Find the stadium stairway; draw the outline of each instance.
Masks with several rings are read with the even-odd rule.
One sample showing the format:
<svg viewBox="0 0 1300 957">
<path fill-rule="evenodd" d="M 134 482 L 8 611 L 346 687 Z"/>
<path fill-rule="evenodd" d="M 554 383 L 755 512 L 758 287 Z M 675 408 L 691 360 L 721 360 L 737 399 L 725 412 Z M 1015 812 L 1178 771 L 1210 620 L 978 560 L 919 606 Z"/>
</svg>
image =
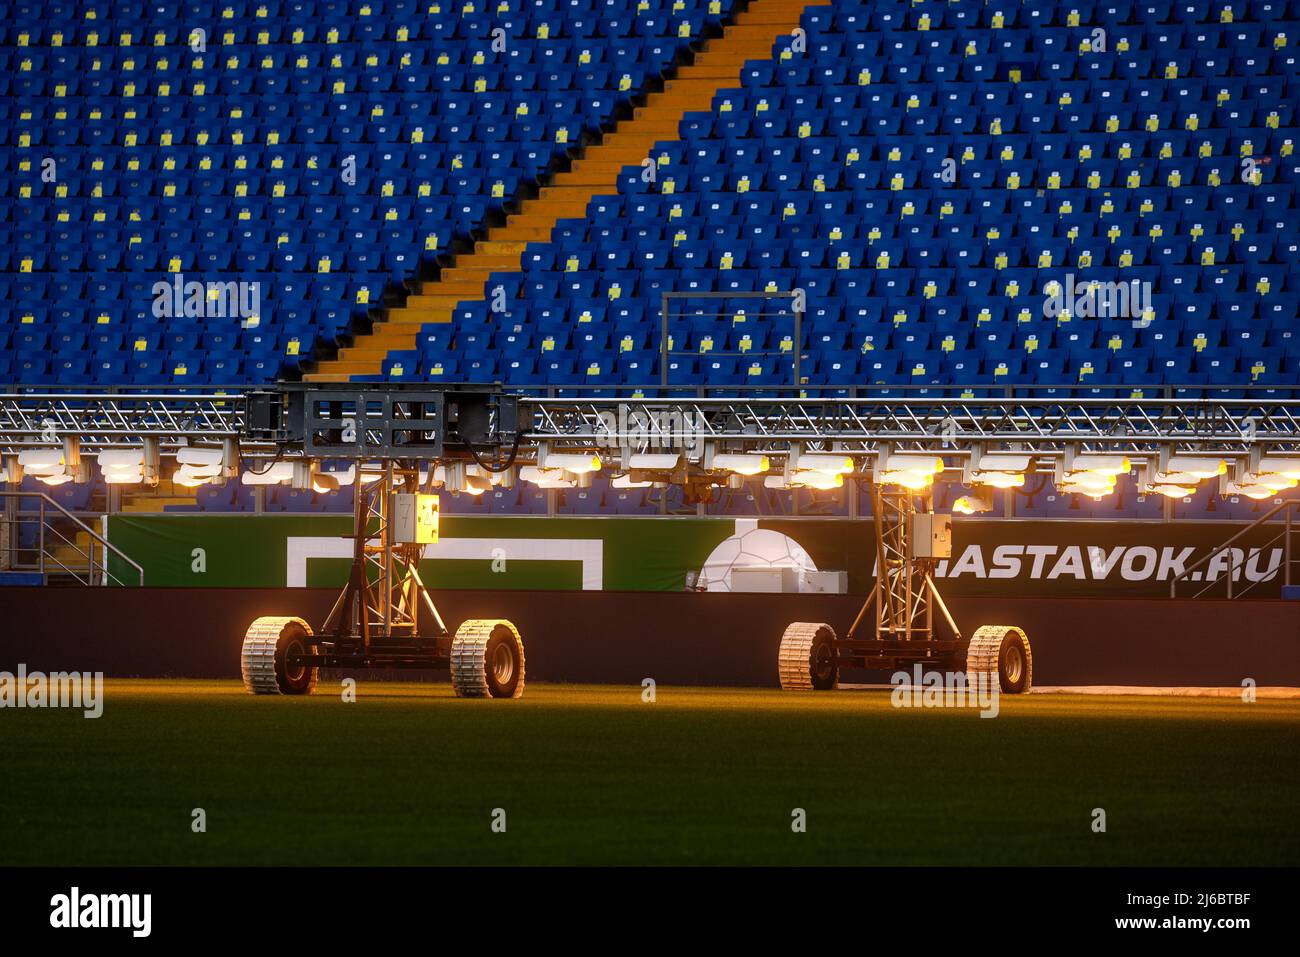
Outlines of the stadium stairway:
<svg viewBox="0 0 1300 957">
<path fill-rule="evenodd" d="M 622 121 L 598 143 L 588 147 L 570 170 L 559 174 L 534 198 L 525 200 L 503 226 L 492 228 L 471 254 L 455 257 L 454 264 L 407 299 L 405 306 L 390 309 L 385 319 L 332 360 L 323 361 L 317 370 L 303 376 L 308 381 L 345 381 L 354 376 L 379 375 L 389 351 L 415 349 L 418 333 L 425 324 L 449 322 L 458 303 L 486 299 L 486 284 L 491 274 L 518 271 L 527 243 L 548 241 L 557 220 L 584 216 L 592 197 L 617 194 L 617 179 L 623 167 L 641 165 L 657 142 L 677 141 L 680 122 L 687 111 L 708 110 L 718 91 L 738 86 L 745 61 L 770 59 L 776 38 L 793 34 L 806 7 L 821 5 L 827 0 L 753 0 L 717 38 L 707 41 L 692 63 L 682 66 L 661 92 L 652 93 L 631 118 Z"/>
</svg>

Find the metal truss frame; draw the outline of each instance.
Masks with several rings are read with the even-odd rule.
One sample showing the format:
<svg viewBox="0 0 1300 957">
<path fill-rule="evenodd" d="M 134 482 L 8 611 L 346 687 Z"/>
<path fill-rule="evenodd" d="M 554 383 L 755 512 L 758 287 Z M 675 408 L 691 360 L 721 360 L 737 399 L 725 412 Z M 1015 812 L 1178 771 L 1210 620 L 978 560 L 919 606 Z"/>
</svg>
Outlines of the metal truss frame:
<svg viewBox="0 0 1300 957">
<path fill-rule="evenodd" d="M 396 540 L 392 513 L 395 493 L 420 491 L 420 462 L 385 460 L 374 465 L 358 467 L 354 509 L 354 550 L 349 578 L 319 632 L 324 655 L 315 664 L 333 665 L 343 661 L 379 661 L 397 666 L 422 666 L 445 659 L 451 637 L 418 570 L 424 545 Z M 423 608 L 435 626 L 431 633 L 421 633 L 420 613 Z"/>
<path fill-rule="evenodd" d="M 122 392 L 105 390 L 72 392 L 34 391 L 0 394 L 0 451 L 11 453 L 27 448 L 51 447 L 67 437 L 79 437 L 82 449 L 91 452 L 106 449 L 138 447 L 143 438 L 156 438 L 164 451 L 195 442 L 243 438 L 246 420 L 247 396 L 237 392 Z"/>
<path fill-rule="evenodd" d="M 536 440 L 608 447 L 672 446 L 676 424 L 687 421 L 694 441 L 719 441 L 731 449 L 783 453 L 793 441 L 849 452 L 872 452 L 883 442 L 901 449 L 942 453 L 981 444 L 989 448 L 1003 444 L 1025 453 L 1055 453 L 1069 446 L 1088 451 L 1149 453 L 1160 448 L 1239 456 L 1253 448 L 1290 451 L 1300 447 L 1300 399 L 1256 398 L 1081 398 L 1044 391 L 1007 396 L 967 397 L 884 395 L 875 398 L 757 397 L 686 399 L 540 399 L 529 402 L 535 413 L 529 435 Z M 636 426 L 624 436 L 611 431 L 611 423 L 630 421 Z M 635 409 L 643 415 L 620 414 L 620 409 Z"/>
<path fill-rule="evenodd" d="M 448 391 L 447 447 L 404 453 L 422 459 L 467 460 L 517 439 L 519 460 L 531 460 L 540 442 L 556 447 L 645 450 L 682 447 L 684 435 L 692 447 L 705 440 L 728 450 L 786 454 L 792 442 L 851 454 L 875 452 L 884 444 L 899 450 L 958 453 L 973 446 L 1012 448 L 1025 454 L 1057 454 L 1066 449 L 1148 455 L 1162 449 L 1237 457 L 1252 453 L 1300 451 L 1300 399 L 1265 394 L 1243 398 L 1176 398 L 1078 397 L 1061 388 L 972 397 L 888 392 L 866 397 L 747 395 L 725 398 L 607 398 L 511 396 L 502 390 L 486 394 L 518 420 L 485 422 L 478 405 L 472 431 L 456 422 L 452 389 Z M 143 438 L 156 438 L 164 454 L 185 445 L 236 439 L 245 455 L 281 454 L 363 459 L 386 458 L 392 447 L 380 441 L 312 447 L 282 421 L 264 416 L 265 399 L 312 392 L 299 384 L 244 392 L 34 392 L 0 393 L 0 453 L 53 446 L 70 437 L 78 438 L 83 452 L 138 446 Z M 410 392 L 394 385 L 349 386 L 382 398 Z M 375 425 L 375 437 L 412 426 L 408 422 Z M 405 403 L 391 400 L 383 407 L 401 409 Z M 426 383 L 419 392 L 432 395 Z"/>
<path fill-rule="evenodd" d="M 916 514 L 932 512 L 932 489 L 920 492 L 871 482 L 870 489 L 876 536 L 876 567 L 872 589 L 844 638 L 833 642 L 840 665 L 861 666 L 855 656 L 886 657 L 892 665 L 911 655 L 913 659 L 933 659 L 965 650 L 965 641 L 934 580 L 939 559 L 918 556 L 914 547 Z M 857 635 L 869 612 L 874 610 L 873 636 L 865 640 Z M 936 610 L 947 626 L 948 637 L 936 636 Z"/>
</svg>

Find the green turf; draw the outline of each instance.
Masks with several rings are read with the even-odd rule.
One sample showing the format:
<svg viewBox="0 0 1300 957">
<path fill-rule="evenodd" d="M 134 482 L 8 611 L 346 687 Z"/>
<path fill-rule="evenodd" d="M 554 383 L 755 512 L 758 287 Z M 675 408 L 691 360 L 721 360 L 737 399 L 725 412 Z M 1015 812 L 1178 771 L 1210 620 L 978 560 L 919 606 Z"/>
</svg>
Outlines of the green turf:
<svg viewBox="0 0 1300 957">
<path fill-rule="evenodd" d="M 887 692 L 791 693 L 659 687 L 657 703 L 642 704 L 640 687 L 531 686 L 520 701 L 456 700 L 447 686 L 362 682 L 357 703 L 342 703 L 335 683 L 310 698 L 253 698 L 234 682 L 109 681 L 103 718 L 88 721 L 70 710 L 0 712 L 6 773 L 0 792 L 0 864 L 263 863 L 267 864 L 582 863 L 1014 864 L 1284 864 L 1300 859 L 1300 820 L 1293 807 L 1300 784 L 1300 702 L 1062 696 L 1003 697 L 1001 716 L 989 721 L 968 710 L 893 710 Z M 206 809 L 208 832 L 191 833 L 191 809 Z M 1091 811 L 1099 806 L 1107 812 L 1107 833 L 1093 834 Z M 791 833 L 791 811 L 806 809 L 807 833 Z M 506 834 L 490 831 L 491 812 L 506 809 Z"/>
</svg>

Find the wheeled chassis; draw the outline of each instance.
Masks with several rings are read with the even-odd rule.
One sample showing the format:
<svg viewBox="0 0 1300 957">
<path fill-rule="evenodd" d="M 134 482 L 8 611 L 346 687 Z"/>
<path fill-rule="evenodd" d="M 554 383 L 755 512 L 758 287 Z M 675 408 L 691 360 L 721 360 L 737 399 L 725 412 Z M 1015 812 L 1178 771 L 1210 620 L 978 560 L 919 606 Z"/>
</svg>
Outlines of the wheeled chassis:
<svg viewBox="0 0 1300 957">
<path fill-rule="evenodd" d="M 912 522 L 918 511 L 932 511 L 932 495 L 928 488 L 919 495 L 913 491 L 872 481 L 868 484 L 876 535 L 876 571 L 872 589 L 845 635 L 831 643 L 837 667 L 873 670 L 892 670 L 918 663 L 950 668 L 963 661 L 969 644 L 944 601 L 935 581 L 938 558 L 918 555 Z M 857 637 L 864 622 L 874 609 L 872 638 Z M 936 618 L 941 618 L 952 637 L 936 637 Z"/>
<path fill-rule="evenodd" d="M 837 686 L 841 669 L 897 672 L 918 665 L 934 671 L 976 673 L 997 679 L 1004 692 L 1021 693 L 1032 684 L 1032 654 L 1026 634 L 1014 626 L 981 626 L 971 637 L 964 636 L 934 581 L 940 560 L 952 554 L 946 531 L 942 548 L 935 543 L 932 521 L 929 541 L 918 541 L 914 527 L 916 514 L 933 514 L 933 498 L 928 488 L 919 491 L 874 481 L 869 484 L 876 535 L 876 564 L 873 587 L 843 638 L 825 622 L 791 622 L 782 638 L 778 668 L 782 688 L 824 690 Z M 867 620 L 871 621 L 873 637 L 858 636 Z M 940 621 L 947 636 L 935 634 Z"/>
<path fill-rule="evenodd" d="M 292 663 L 318 667 L 341 668 L 447 670 L 450 666 L 452 638 L 418 570 L 424 545 L 396 541 L 393 519 L 393 497 L 398 491 L 415 492 L 422 489 L 419 461 L 383 459 L 374 466 L 356 462 L 352 537 L 354 547 L 349 577 L 315 638 L 316 652 L 294 657 Z M 432 619 L 433 631 L 422 630 L 421 618 Z M 424 478 L 424 490 L 431 490 L 432 470 Z"/>
</svg>

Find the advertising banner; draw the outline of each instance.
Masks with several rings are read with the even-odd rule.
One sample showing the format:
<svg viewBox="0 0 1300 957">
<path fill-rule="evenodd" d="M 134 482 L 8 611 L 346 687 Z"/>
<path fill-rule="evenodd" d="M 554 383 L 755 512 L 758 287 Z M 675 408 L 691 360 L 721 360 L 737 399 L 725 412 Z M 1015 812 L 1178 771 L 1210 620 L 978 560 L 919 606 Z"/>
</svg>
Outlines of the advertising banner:
<svg viewBox="0 0 1300 957">
<path fill-rule="evenodd" d="M 872 520 L 749 518 L 454 516 L 443 516 L 439 542 L 425 546 L 425 579 L 435 588 L 641 591 L 734 590 L 736 569 L 795 569 L 782 580 L 804 591 L 813 590 L 811 571 L 843 572 L 846 591 L 860 595 L 870 589 L 875 567 L 875 532 Z M 937 573 L 946 590 L 956 595 L 1012 595 L 1030 597 L 1164 597 L 1173 578 L 1191 570 L 1178 593 L 1187 597 L 1210 585 L 1209 595 L 1223 594 L 1229 567 L 1234 569 L 1234 588 L 1256 597 L 1278 597 L 1285 577 L 1286 545 L 1282 524 L 1256 529 L 1204 565 L 1193 567 L 1245 526 L 1228 522 L 1180 522 L 1024 521 L 956 518 L 952 558 L 940 564 Z M 110 517 L 109 539 L 146 569 L 146 585 L 186 587 L 335 587 L 345 581 L 352 551 L 349 515 L 133 515 Z"/>
</svg>

